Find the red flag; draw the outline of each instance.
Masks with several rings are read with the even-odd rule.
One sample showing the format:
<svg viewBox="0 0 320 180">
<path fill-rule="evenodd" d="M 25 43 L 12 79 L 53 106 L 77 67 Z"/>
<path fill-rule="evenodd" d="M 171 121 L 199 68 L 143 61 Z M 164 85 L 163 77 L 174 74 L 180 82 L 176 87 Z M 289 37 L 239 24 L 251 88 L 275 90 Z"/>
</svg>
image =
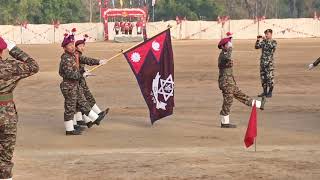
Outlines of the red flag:
<svg viewBox="0 0 320 180">
<path fill-rule="evenodd" d="M 173 114 L 174 100 L 174 70 L 173 53 L 171 41 L 170 29 L 169 29 L 149 39 L 135 47 L 123 53 L 128 62 L 132 70 L 135 75 L 140 87 L 141 91 L 148 106 L 150 113 L 150 117 L 152 124 L 156 121 L 169 115 Z"/>
<path fill-rule="evenodd" d="M 252 108 L 251 116 L 250 117 L 247 130 L 245 135 L 244 142 L 247 148 L 254 144 L 254 141 L 257 136 L 257 115 L 256 106 L 256 102 L 255 102 Z"/>
</svg>

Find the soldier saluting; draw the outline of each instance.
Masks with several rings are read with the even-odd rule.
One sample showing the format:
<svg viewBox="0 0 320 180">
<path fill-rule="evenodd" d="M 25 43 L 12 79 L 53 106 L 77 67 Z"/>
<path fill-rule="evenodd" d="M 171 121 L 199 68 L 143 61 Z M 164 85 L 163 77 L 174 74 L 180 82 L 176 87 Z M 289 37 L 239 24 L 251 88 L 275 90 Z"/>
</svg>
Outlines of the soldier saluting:
<svg viewBox="0 0 320 180">
<path fill-rule="evenodd" d="M 27 54 L 17 47 L 15 43 L 4 39 L 0 37 L 0 179 L 8 180 L 12 180 L 12 173 L 13 163 L 12 161 L 14 149 L 16 141 L 17 130 L 18 116 L 15 105 L 13 99 L 13 92 L 19 81 L 35 74 L 39 71 L 39 67 L 36 61 Z M 2 59 L 2 54 L 5 49 L 9 49 L 9 53 L 13 58 Z"/>
<path fill-rule="evenodd" d="M 231 107 L 233 102 L 233 98 L 235 98 L 239 101 L 248 106 L 253 106 L 254 104 L 263 111 L 266 100 L 264 96 L 263 96 L 261 101 L 252 99 L 241 91 L 237 86 L 236 82 L 233 75 L 233 61 L 231 57 L 232 51 L 232 44 L 230 38 L 223 38 L 219 43 L 218 48 L 221 49 L 221 52 L 218 59 L 219 77 L 219 87 L 222 92 L 223 96 L 223 101 L 222 110 L 220 111 L 221 121 L 221 128 L 236 128 L 236 125 L 230 123 L 229 114 L 230 116 Z"/>
<path fill-rule="evenodd" d="M 255 49 L 262 49 L 262 53 L 260 59 L 260 73 L 261 81 L 263 89 L 263 93 L 258 96 L 260 97 L 265 96 L 271 99 L 274 87 L 274 57 L 273 57 L 277 47 L 277 43 L 276 40 L 272 39 L 272 35 L 273 31 L 270 29 L 268 29 L 264 31 L 265 37 L 259 36 L 258 35 L 257 40 L 255 45 Z"/>
</svg>

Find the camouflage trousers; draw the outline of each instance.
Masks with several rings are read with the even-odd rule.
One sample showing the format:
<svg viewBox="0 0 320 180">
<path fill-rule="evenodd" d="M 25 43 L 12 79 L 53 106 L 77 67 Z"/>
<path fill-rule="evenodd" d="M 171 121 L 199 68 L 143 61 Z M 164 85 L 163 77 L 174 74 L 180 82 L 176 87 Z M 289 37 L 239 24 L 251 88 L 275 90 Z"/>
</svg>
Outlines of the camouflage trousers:
<svg viewBox="0 0 320 180">
<path fill-rule="evenodd" d="M 0 179 L 8 179 L 12 177 L 12 170 L 14 163 L 13 165 L 12 159 L 16 141 L 17 129 L 18 116 L 16 111 L 15 104 L 12 102 L 7 103 L 9 104 L 4 105 L 0 105 Z"/>
<path fill-rule="evenodd" d="M 79 83 L 81 88 L 82 88 L 84 96 L 88 102 L 88 104 L 91 106 L 89 107 L 93 107 L 96 103 L 96 101 L 91 92 L 87 84 L 85 79 L 83 78 L 82 78 Z M 80 107 L 77 106 L 77 112 L 80 112 Z"/>
<path fill-rule="evenodd" d="M 91 107 L 86 99 L 84 95 L 83 90 L 81 86 L 79 86 L 79 82 L 74 82 L 64 81 L 60 84 L 60 88 L 65 100 L 64 105 L 65 110 L 64 115 L 64 121 L 68 121 L 73 120 L 74 116 L 74 115 L 76 112 L 76 108 L 79 107 L 80 112 L 81 112 L 86 115 L 88 115 L 91 109 Z"/>
<path fill-rule="evenodd" d="M 262 87 L 269 87 L 274 85 L 274 67 L 272 66 L 261 66 L 260 69 L 260 75 Z"/>
<path fill-rule="evenodd" d="M 236 85 L 230 84 L 225 84 L 224 86 L 220 88 L 222 91 L 223 97 L 223 101 L 222 110 L 220 111 L 220 115 L 225 116 L 229 115 L 231 110 L 231 107 L 233 102 L 233 98 L 237 99 L 239 101 L 248 106 L 252 106 L 252 103 L 253 99 L 248 96 L 241 91 Z"/>
</svg>

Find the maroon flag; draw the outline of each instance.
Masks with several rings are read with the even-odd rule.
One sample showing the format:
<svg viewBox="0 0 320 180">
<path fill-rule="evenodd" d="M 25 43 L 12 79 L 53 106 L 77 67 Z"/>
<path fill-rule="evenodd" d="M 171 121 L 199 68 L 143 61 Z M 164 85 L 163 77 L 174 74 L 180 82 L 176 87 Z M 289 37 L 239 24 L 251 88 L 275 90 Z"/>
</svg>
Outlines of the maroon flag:
<svg viewBox="0 0 320 180">
<path fill-rule="evenodd" d="M 150 112 L 150 116 L 152 124 L 156 121 L 160 119 L 173 114 L 174 100 L 174 71 L 173 52 L 172 48 L 171 39 L 170 29 L 169 29 L 153 37 L 131 49 L 123 53 L 128 62 L 132 70 L 135 75 L 140 87 L 141 91 L 148 106 Z"/>
<path fill-rule="evenodd" d="M 256 104 L 254 103 L 249 121 L 247 130 L 245 136 L 244 141 L 247 148 L 254 144 L 254 141 L 257 136 L 257 115 Z"/>
</svg>

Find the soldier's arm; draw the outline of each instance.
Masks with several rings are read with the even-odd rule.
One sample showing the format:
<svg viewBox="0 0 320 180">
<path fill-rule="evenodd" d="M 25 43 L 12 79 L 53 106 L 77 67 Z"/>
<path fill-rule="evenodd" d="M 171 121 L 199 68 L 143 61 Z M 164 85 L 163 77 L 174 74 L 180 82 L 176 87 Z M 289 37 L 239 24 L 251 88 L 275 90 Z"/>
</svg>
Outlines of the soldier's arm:
<svg viewBox="0 0 320 180">
<path fill-rule="evenodd" d="M 84 56 L 80 56 L 80 62 L 81 64 L 85 64 L 90 66 L 99 65 L 100 64 L 100 60 Z"/>
<path fill-rule="evenodd" d="M 275 52 L 277 48 L 277 42 L 275 40 L 272 45 L 273 45 L 273 52 Z"/>
<path fill-rule="evenodd" d="M 255 49 L 259 49 L 263 47 L 263 41 L 262 41 L 259 39 L 258 38 L 255 44 Z"/>
<path fill-rule="evenodd" d="M 60 67 L 62 70 L 62 76 L 65 78 L 74 80 L 78 80 L 83 76 L 80 73 L 80 72 L 76 66 L 76 63 L 71 59 L 67 57 L 62 57 Z"/>
<path fill-rule="evenodd" d="M 223 65 L 224 63 L 224 68 L 229 68 L 233 66 L 233 61 L 231 57 L 232 50 L 229 50 L 224 54 L 223 63 L 224 61 Z"/>
<path fill-rule="evenodd" d="M 25 78 L 31 76 L 35 74 L 39 71 L 39 66 L 36 61 L 32 58 L 26 53 L 16 46 L 15 46 L 9 53 L 14 59 L 19 60 L 14 62 L 12 67 L 13 69 L 13 75 L 18 76 L 20 76 L 20 78 Z"/>
</svg>

